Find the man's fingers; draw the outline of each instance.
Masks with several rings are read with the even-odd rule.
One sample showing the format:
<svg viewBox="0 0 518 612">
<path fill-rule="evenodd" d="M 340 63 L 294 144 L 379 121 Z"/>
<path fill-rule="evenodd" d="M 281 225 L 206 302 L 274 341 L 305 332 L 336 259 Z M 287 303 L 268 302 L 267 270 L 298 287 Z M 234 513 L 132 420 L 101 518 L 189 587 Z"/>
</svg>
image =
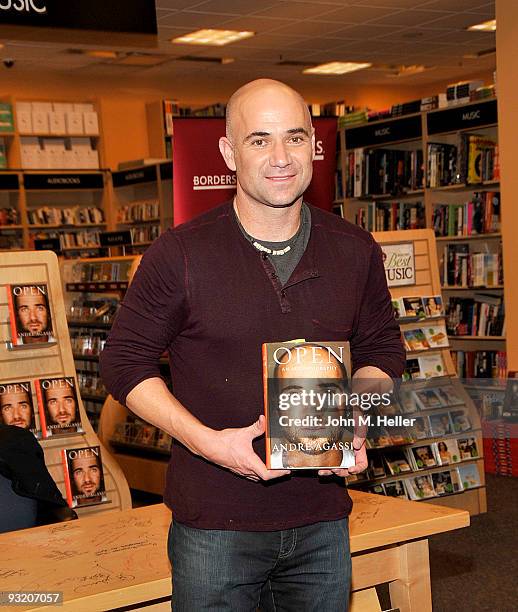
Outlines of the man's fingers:
<svg viewBox="0 0 518 612">
<path fill-rule="evenodd" d="M 253 439 L 258 437 L 265 433 L 266 427 L 266 423 L 264 415 L 260 415 L 257 421 L 248 427 Z"/>
</svg>

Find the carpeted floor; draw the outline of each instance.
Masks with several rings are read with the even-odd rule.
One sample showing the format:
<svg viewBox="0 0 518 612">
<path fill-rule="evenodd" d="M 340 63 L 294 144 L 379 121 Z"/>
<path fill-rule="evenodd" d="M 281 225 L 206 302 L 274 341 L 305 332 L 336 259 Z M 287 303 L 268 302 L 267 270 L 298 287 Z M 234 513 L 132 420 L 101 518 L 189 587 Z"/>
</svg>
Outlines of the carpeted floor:
<svg viewBox="0 0 518 612">
<path fill-rule="evenodd" d="M 518 479 L 486 474 L 488 513 L 471 518 L 471 527 L 431 537 L 429 541 L 433 605 L 434 612 L 514 612 L 518 610 Z"/>
</svg>

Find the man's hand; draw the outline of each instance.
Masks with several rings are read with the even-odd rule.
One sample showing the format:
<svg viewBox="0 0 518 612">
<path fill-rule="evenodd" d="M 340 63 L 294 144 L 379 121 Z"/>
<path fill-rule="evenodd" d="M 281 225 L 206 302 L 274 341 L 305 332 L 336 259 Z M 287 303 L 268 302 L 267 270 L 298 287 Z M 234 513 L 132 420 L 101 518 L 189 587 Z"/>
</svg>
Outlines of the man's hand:
<svg viewBox="0 0 518 612">
<path fill-rule="evenodd" d="M 318 470 L 318 476 L 325 476 L 334 475 L 345 478 L 349 475 L 360 473 L 367 469 L 368 463 L 365 442 L 355 438 L 353 441 L 353 445 L 355 461 L 355 465 L 348 468 L 337 468 L 326 470 Z"/>
<path fill-rule="evenodd" d="M 208 443 L 203 452 L 204 458 L 252 481 L 269 480 L 290 474 L 290 470 L 268 470 L 265 465 L 253 449 L 252 441 L 265 433 L 265 418 L 262 414 L 257 421 L 248 427 L 240 428 L 230 428 L 218 431 L 213 430 Z"/>
</svg>

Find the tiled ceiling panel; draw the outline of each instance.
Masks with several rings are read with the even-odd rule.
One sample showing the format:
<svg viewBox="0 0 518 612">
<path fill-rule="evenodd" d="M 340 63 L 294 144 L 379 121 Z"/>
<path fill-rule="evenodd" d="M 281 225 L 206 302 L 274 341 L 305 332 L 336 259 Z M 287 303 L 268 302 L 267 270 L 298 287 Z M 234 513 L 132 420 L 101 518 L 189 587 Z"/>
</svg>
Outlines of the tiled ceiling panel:
<svg viewBox="0 0 518 612">
<path fill-rule="evenodd" d="M 282 78 L 298 87 L 337 98 L 348 84 L 409 87 L 449 80 L 459 80 L 478 71 L 495 69 L 495 54 L 475 59 L 466 58 L 495 47 L 495 33 L 467 32 L 465 27 L 495 17 L 494 3 L 487 0 L 156 0 L 159 33 L 156 48 L 148 48 L 146 52 L 164 54 L 164 64 L 153 67 L 132 67 L 94 60 L 86 55 L 73 55 L 66 52 L 72 46 L 85 50 L 99 46 L 67 43 L 57 30 L 52 31 L 53 43 L 35 43 L 9 40 L 0 33 L 0 42 L 4 44 L 3 57 L 13 56 L 18 70 L 53 71 L 61 75 L 86 74 L 98 77 L 131 75 L 132 87 L 162 87 L 167 82 L 176 90 L 181 87 L 181 98 L 188 100 L 193 86 L 198 92 L 204 83 L 224 83 L 230 90 L 242 83 L 259 76 Z M 257 36 L 223 47 L 209 47 L 171 44 L 171 39 L 194 30 L 209 27 L 255 31 Z M 374 68 L 340 76 L 303 76 L 301 66 L 277 66 L 279 60 L 314 63 L 338 60 L 372 62 Z M 424 64 L 428 69 L 423 73 L 392 79 L 385 65 Z M 234 58 L 234 63 L 227 64 L 186 62 L 178 59 L 182 55 Z M 103 48 L 124 52 L 142 50 L 135 41 L 135 46 L 118 47 L 107 45 Z"/>
</svg>

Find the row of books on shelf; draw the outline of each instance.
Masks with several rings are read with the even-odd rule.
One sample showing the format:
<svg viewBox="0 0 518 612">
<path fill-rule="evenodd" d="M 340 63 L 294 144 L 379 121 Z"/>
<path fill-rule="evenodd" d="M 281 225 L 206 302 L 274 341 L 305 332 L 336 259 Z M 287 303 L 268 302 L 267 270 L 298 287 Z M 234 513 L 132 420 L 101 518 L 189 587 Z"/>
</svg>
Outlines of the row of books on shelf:
<svg viewBox="0 0 518 612">
<path fill-rule="evenodd" d="M 5 102 L 0 102 L 0 132 L 14 132 L 14 119 L 12 109 L 12 104 Z"/>
<path fill-rule="evenodd" d="M 368 109 L 352 109 L 344 115 L 339 117 L 339 128 L 350 128 L 368 122 L 386 119 L 458 105 L 489 98 L 495 95 L 495 85 L 484 86 L 481 80 L 458 83 L 448 86 L 445 92 L 440 93 L 393 105 L 389 108 L 376 111 Z"/>
<path fill-rule="evenodd" d="M 355 214 L 355 224 L 369 231 L 391 231 L 413 229 L 421 229 L 426 227 L 425 207 L 422 202 L 411 203 L 407 202 L 377 202 L 373 201 L 368 203 L 365 207 L 358 208 Z"/>
<path fill-rule="evenodd" d="M 77 247 L 84 248 L 100 248 L 100 232 L 96 230 L 78 230 L 80 231 L 60 232 L 40 232 L 31 236 L 32 240 L 39 239 L 44 239 L 55 238 L 60 240 L 60 249 L 72 249 Z"/>
<path fill-rule="evenodd" d="M 442 296 L 438 295 L 430 296 L 412 296 L 396 298 L 392 299 L 392 305 L 394 310 L 394 314 L 397 319 L 412 318 L 434 318 L 444 316 Z"/>
<path fill-rule="evenodd" d="M 132 242 L 134 244 L 144 243 L 147 242 L 151 242 L 157 238 L 161 234 L 161 229 L 159 225 L 146 225 L 148 226 L 131 227 L 130 230 Z"/>
<path fill-rule="evenodd" d="M 118 210 L 118 223 L 132 223 L 142 221 L 157 220 L 160 216 L 160 204 L 158 200 L 154 199 L 137 201 L 121 206 Z"/>
<path fill-rule="evenodd" d="M 472 463 L 445 470 L 436 471 L 430 474 L 426 474 L 389 481 L 356 487 L 366 492 L 416 501 L 450 495 L 481 486 L 480 475 L 476 463 Z M 347 484 L 356 484 L 354 481 Z"/>
<path fill-rule="evenodd" d="M 107 392 L 102 380 L 97 372 L 90 371 L 90 372 L 77 369 L 77 375 L 80 392 L 81 395 L 85 394 L 90 395 L 96 395 L 103 398 L 107 396 Z"/>
<path fill-rule="evenodd" d="M 93 331 L 89 328 L 77 328 L 70 330 L 70 339 L 73 353 L 76 355 L 93 356 L 98 356 L 104 348 L 106 342 L 107 336 L 106 332 L 98 331 Z"/>
<path fill-rule="evenodd" d="M 82 298 L 77 298 L 72 301 L 67 310 L 67 320 L 74 322 L 102 323 L 105 324 L 111 323 L 119 307 L 119 300 L 115 298 L 102 297 L 104 299 Z"/>
<path fill-rule="evenodd" d="M 4 138 L 0 138 L 0 169 L 6 169 L 8 165 L 7 150 L 7 146 Z"/>
<path fill-rule="evenodd" d="M 134 446 L 143 447 L 149 450 L 159 450 L 167 452 L 171 450 L 172 440 L 170 435 L 154 426 L 142 421 L 134 419 L 130 419 L 125 422 L 117 423 L 116 427 L 112 435 L 110 442 L 114 447 L 121 446 Z"/>
<path fill-rule="evenodd" d="M 463 236 L 480 235 L 499 232 L 501 228 L 500 193 L 493 191 L 474 192 L 473 196 L 468 202 L 457 204 L 434 204 L 432 223 L 436 236 Z"/>
<path fill-rule="evenodd" d="M 401 150 L 380 148 L 376 149 L 368 149 L 358 148 L 346 153 L 346 197 L 365 197 L 371 195 L 397 195 L 412 191 L 423 189 L 423 153 L 421 149 L 411 150 Z"/>
<path fill-rule="evenodd" d="M 25 169 L 100 169 L 100 164 L 99 152 L 96 148 L 96 144 L 88 137 L 53 138 L 31 137 L 23 136 L 21 140 L 20 148 L 21 160 L 21 167 Z"/>
<path fill-rule="evenodd" d="M 98 116 L 93 103 L 73 103 L 29 101 L 16 102 L 16 117 L 18 130 L 22 134 L 44 134 L 99 135 L 99 126 Z"/>
<path fill-rule="evenodd" d="M 436 352 L 425 356 L 424 354 L 414 358 L 407 358 L 405 368 L 402 377 L 404 381 L 419 380 L 444 376 L 446 374 L 446 370 L 443 358 L 440 352 Z"/>
<path fill-rule="evenodd" d="M 458 243 L 444 245 L 442 261 L 442 283 L 447 286 L 470 287 L 489 287 L 503 284 L 503 260 L 500 246 L 498 252 L 470 252 L 470 245 L 465 243 Z"/>
<path fill-rule="evenodd" d="M 450 297 L 446 307 L 446 317 L 448 333 L 452 336 L 503 336 L 505 332 L 505 309 L 503 300 L 498 296 L 475 294 L 473 298 Z"/>
<path fill-rule="evenodd" d="M 8 382 L 0 384 L 0 421 L 6 425 L 13 425 L 29 430 L 38 438 L 46 439 L 51 437 L 76 435 L 84 432 L 78 402 L 76 381 L 73 376 L 56 377 Z"/>
<path fill-rule="evenodd" d="M 75 264 L 67 269 L 65 278 L 65 282 L 73 283 L 94 282 L 127 282 L 132 263 L 132 260 L 122 260 L 120 261 L 91 262 L 83 262 Z"/>
<path fill-rule="evenodd" d="M 505 378 L 507 370 L 507 355 L 506 351 L 475 351 L 455 350 L 451 352 L 454 365 L 458 376 L 465 379 L 480 378 L 484 379 Z"/>
<path fill-rule="evenodd" d="M 20 218 L 19 213 L 17 208 L 13 207 L 2 207 L 0 210 L 0 227 L 3 226 L 16 225 L 20 224 Z"/>
<path fill-rule="evenodd" d="M 37 225 L 71 225 L 94 224 L 102 224 L 104 221 L 104 214 L 102 209 L 98 207 L 88 207 L 78 206 L 64 208 L 58 207 L 43 206 L 36 209 L 31 209 L 27 211 L 28 220 L 30 224 Z"/>
<path fill-rule="evenodd" d="M 404 344 L 407 351 L 422 351 L 430 349 L 444 348 L 449 346 L 445 323 L 434 325 L 429 325 L 418 328 L 408 329 L 403 330 L 402 333 Z"/>
<path fill-rule="evenodd" d="M 458 144 L 440 143 L 427 143 L 427 187 L 435 188 L 458 184 L 476 184 L 486 181 L 500 181 L 499 151 L 497 142 L 485 136 L 473 134 L 462 133 L 458 134 Z"/>
<path fill-rule="evenodd" d="M 368 457 L 368 468 L 360 479 L 365 480 L 372 480 L 435 468 L 442 466 L 455 464 L 480 458 L 480 452 L 476 437 L 470 437 L 448 438 L 440 441 L 407 448 L 395 448 L 373 451 L 369 450 Z"/>
</svg>

